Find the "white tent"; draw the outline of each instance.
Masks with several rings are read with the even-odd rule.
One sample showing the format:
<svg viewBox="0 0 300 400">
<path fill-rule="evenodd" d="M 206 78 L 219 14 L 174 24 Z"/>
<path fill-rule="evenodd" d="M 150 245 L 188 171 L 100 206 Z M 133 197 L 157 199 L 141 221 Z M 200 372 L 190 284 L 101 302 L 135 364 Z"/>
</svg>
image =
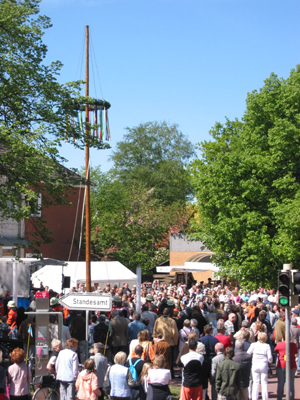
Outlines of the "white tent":
<svg viewBox="0 0 300 400">
<path fill-rule="evenodd" d="M 60 292 L 62 285 L 62 273 L 65 277 L 70 276 L 71 280 L 70 286 L 72 287 L 81 282 L 86 282 L 86 262 L 68 262 L 66 266 L 56 265 L 47 265 L 32 274 L 32 282 L 35 287 L 40 287 L 40 282 L 48 286 L 55 291 Z M 98 283 L 100 287 L 104 288 L 108 282 L 112 285 L 117 284 L 120 288 L 126 282 L 131 287 L 136 284 L 137 278 L 135 274 L 119 262 L 115 261 L 107 262 L 99 262 L 91 261 L 91 284 Z"/>
<path fill-rule="evenodd" d="M 164 273 L 168 273 L 173 271 L 192 272 L 201 272 L 210 270 L 214 272 L 218 272 L 220 270 L 219 269 L 215 264 L 203 262 L 185 262 L 185 266 L 175 266 L 159 267 L 161 266 L 156 267 L 156 272 Z"/>
</svg>

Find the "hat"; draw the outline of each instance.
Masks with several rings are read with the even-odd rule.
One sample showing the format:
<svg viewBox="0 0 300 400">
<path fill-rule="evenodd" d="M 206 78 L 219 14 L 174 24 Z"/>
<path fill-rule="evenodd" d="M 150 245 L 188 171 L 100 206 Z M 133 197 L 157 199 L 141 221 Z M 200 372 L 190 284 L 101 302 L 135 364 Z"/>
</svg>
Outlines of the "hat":
<svg viewBox="0 0 300 400">
<path fill-rule="evenodd" d="M 252 300 L 249 302 L 256 305 L 257 303 L 257 301 L 256 300 Z"/>
<path fill-rule="evenodd" d="M 16 306 L 14 301 L 9 301 L 7 304 L 7 306 L 11 308 L 15 308 Z"/>
<path fill-rule="evenodd" d="M 59 303 L 57 298 L 56 297 L 52 297 L 50 300 L 50 306 L 58 305 Z"/>
<path fill-rule="evenodd" d="M 167 299 L 167 305 L 170 306 L 174 306 L 174 304 L 173 300 L 169 299 L 168 301 Z"/>
<path fill-rule="evenodd" d="M 300 316 L 300 310 L 296 309 L 295 308 L 292 312 L 298 316 Z"/>
<path fill-rule="evenodd" d="M 119 296 L 114 296 L 112 299 L 112 301 L 117 302 L 121 302 L 121 300 Z"/>
<path fill-rule="evenodd" d="M 151 301 L 153 301 L 153 296 L 149 294 L 146 296 L 146 300 Z"/>
</svg>

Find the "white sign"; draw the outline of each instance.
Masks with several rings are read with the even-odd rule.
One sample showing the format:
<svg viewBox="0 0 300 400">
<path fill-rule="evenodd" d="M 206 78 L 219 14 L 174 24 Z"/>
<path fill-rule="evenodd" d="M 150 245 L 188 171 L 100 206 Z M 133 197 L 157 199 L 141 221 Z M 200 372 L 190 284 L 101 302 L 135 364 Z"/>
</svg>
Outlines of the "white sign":
<svg viewBox="0 0 300 400">
<path fill-rule="evenodd" d="M 112 298 L 110 294 L 86 293 L 69 293 L 59 299 L 59 303 L 63 306 L 69 309 L 74 310 L 91 310 L 110 311 L 112 308 Z"/>
</svg>

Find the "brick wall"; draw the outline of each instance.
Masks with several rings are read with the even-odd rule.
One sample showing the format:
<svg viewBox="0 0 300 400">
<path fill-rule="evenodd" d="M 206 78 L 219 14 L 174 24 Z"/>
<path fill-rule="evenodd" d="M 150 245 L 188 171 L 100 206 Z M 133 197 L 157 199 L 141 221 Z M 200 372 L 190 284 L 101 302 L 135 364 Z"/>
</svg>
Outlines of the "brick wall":
<svg viewBox="0 0 300 400">
<path fill-rule="evenodd" d="M 49 244 L 40 245 L 40 252 L 44 258 L 52 258 L 67 261 L 70 251 L 76 215 L 77 205 L 79 194 L 80 196 L 80 203 L 78 213 L 75 239 L 71 256 L 70 261 L 76 261 L 77 259 L 78 244 L 79 240 L 83 198 L 84 192 L 84 188 L 76 188 L 75 193 L 71 192 L 68 195 L 66 199 L 67 204 L 63 205 L 54 205 L 44 209 L 42 209 L 42 213 L 47 222 L 46 227 L 52 232 L 53 242 Z M 25 221 L 25 233 L 28 238 L 35 232 L 34 228 L 30 220 Z M 25 248 L 25 254 L 33 252 L 29 249 Z"/>
</svg>

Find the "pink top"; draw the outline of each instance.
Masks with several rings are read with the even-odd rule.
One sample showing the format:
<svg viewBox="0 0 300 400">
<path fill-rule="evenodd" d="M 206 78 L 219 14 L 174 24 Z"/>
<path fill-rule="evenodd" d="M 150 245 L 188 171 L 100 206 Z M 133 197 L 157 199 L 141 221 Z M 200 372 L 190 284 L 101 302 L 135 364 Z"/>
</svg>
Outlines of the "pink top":
<svg viewBox="0 0 300 400">
<path fill-rule="evenodd" d="M 9 393 L 10 395 L 21 396 L 29 394 L 29 386 L 31 379 L 30 370 L 28 366 L 23 363 L 19 365 L 15 363 L 14 364 L 8 367 L 8 373 L 7 380 L 8 378 L 8 383 L 10 383 Z"/>
<path fill-rule="evenodd" d="M 98 378 L 95 372 L 89 372 L 85 370 L 83 370 L 78 376 L 76 382 L 76 387 L 78 390 L 77 395 L 78 399 L 87 400 L 97 400 L 99 395 L 101 395 L 101 391 L 99 389 L 98 382 Z"/>
</svg>

